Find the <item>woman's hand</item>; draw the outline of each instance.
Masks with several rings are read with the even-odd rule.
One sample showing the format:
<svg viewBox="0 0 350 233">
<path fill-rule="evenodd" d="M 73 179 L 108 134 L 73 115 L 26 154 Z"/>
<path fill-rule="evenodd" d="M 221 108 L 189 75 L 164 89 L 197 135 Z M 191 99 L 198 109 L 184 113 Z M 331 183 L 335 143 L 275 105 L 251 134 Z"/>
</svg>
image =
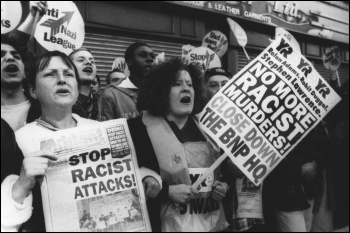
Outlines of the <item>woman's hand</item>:
<svg viewBox="0 0 350 233">
<path fill-rule="evenodd" d="M 142 180 L 145 192 L 146 200 L 153 198 L 156 198 L 161 190 L 161 187 L 157 180 L 154 178 L 149 176 L 147 177 Z"/>
<path fill-rule="evenodd" d="M 215 181 L 213 185 L 214 190 L 213 188 L 212 195 L 213 199 L 217 201 L 221 201 L 226 195 L 227 189 L 228 191 L 228 186 L 227 184 L 223 182 Z"/>
<path fill-rule="evenodd" d="M 40 178 L 45 175 L 50 160 L 56 161 L 57 159 L 56 155 L 52 152 L 44 150 L 46 151 L 39 151 L 31 154 L 23 160 L 23 163 L 20 175 L 18 179 L 14 185 L 12 190 L 12 194 L 13 200 L 20 204 L 22 204 L 27 196 L 28 196 L 30 192 L 35 186 L 36 179 Z"/>
<path fill-rule="evenodd" d="M 169 188 L 169 197 L 174 203 L 179 204 L 185 204 L 189 202 L 196 197 L 194 196 L 196 195 L 200 192 L 197 190 L 192 188 L 191 186 L 183 184 L 179 184 L 181 185 L 170 185 Z"/>
</svg>

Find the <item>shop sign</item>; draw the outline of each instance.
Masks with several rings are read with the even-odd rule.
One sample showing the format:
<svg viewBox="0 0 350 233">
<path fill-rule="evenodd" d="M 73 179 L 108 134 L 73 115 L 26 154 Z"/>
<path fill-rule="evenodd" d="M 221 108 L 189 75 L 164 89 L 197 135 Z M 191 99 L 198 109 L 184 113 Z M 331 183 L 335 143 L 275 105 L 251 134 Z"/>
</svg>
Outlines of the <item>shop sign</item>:
<svg viewBox="0 0 350 233">
<path fill-rule="evenodd" d="M 349 44 L 349 11 L 326 4 L 326 3 L 314 1 L 310 2 L 288 1 L 168 1 L 171 3 L 204 10 L 218 13 L 254 21 L 265 24 L 283 28 L 290 31 L 294 31 L 345 43 Z"/>
</svg>

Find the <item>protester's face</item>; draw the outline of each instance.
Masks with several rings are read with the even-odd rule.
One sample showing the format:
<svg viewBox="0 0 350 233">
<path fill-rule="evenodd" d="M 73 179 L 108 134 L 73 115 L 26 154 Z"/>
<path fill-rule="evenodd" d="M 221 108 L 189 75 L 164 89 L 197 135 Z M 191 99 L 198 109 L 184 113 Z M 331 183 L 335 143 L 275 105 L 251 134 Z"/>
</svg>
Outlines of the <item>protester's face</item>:
<svg viewBox="0 0 350 233">
<path fill-rule="evenodd" d="M 48 66 L 43 70 L 38 72 L 36 78 L 36 88 L 32 87 L 32 91 L 34 95 L 40 102 L 43 109 L 48 108 L 70 108 L 74 105 L 78 98 L 78 84 L 75 73 L 73 68 L 69 68 L 62 60 L 60 57 L 52 57 L 52 58 Z"/>
<path fill-rule="evenodd" d="M 130 72 L 137 73 L 135 74 L 143 77 L 148 74 L 149 74 L 151 69 L 153 68 L 155 56 L 152 50 L 152 49 L 147 46 L 140 46 L 134 51 L 133 58 L 128 64 Z"/>
<path fill-rule="evenodd" d="M 229 78 L 225 76 L 221 75 L 214 75 L 208 79 L 208 81 L 206 85 L 206 89 L 209 94 L 210 99 L 211 98 L 229 81 Z"/>
<path fill-rule="evenodd" d="M 90 52 L 86 51 L 80 51 L 76 53 L 75 53 L 72 58 L 73 62 L 77 68 L 80 78 L 82 85 L 86 85 L 90 84 L 95 80 L 96 76 L 97 69 L 96 67 L 94 58 Z"/>
<path fill-rule="evenodd" d="M 94 94 L 98 94 L 100 92 L 100 88 L 99 84 L 97 80 L 93 80 L 95 81 L 91 84 L 91 90 Z"/>
<path fill-rule="evenodd" d="M 117 72 L 113 72 L 115 73 L 110 74 L 110 84 L 111 84 L 115 83 L 113 84 L 118 85 L 126 78 L 124 73 Z"/>
<path fill-rule="evenodd" d="M 5 44 L 1 44 L 1 85 L 12 85 L 17 86 L 21 84 L 23 80 L 24 76 L 24 65 L 20 55 L 12 46 Z"/>
<path fill-rule="evenodd" d="M 170 90 L 169 102 L 169 114 L 179 117 L 184 117 L 189 115 L 192 113 L 194 105 L 195 94 L 192 82 L 192 78 L 191 77 L 187 71 L 180 71 L 177 78 L 176 82 L 174 83 L 173 84 Z"/>
</svg>

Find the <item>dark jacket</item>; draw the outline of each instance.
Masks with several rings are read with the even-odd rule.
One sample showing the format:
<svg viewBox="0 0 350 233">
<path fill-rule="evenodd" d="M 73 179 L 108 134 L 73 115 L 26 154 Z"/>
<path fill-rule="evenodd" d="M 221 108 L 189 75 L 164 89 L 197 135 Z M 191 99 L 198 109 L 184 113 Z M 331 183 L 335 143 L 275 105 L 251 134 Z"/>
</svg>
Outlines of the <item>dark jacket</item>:
<svg viewBox="0 0 350 233">
<path fill-rule="evenodd" d="M 90 92 L 90 96 L 87 96 L 80 94 L 79 95 L 77 102 L 75 103 L 73 107 L 72 112 L 78 115 L 83 118 L 95 120 L 100 120 L 98 119 L 99 113 L 99 106 L 98 108 L 99 102 L 97 96 Z"/>
<path fill-rule="evenodd" d="M 138 117 L 139 113 L 136 107 L 137 99 L 138 95 L 136 91 L 131 89 L 117 87 L 116 85 L 112 84 L 106 88 L 102 94 L 100 98 L 101 108 L 101 117 L 103 121 L 107 120 L 123 118 L 130 119 Z"/>
</svg>

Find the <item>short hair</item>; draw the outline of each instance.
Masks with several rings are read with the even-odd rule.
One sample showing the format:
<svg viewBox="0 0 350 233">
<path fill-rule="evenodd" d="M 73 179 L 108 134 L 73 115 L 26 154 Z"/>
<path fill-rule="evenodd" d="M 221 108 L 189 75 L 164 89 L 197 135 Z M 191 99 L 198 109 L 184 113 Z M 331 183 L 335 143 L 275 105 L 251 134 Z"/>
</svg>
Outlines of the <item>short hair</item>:
<svg viewBox="0 0 350 233">
<path fill-rule="evenodd" d="M 124 74 L 124 72 L 118 68 L 116 68 L 114 69 L 108 73 L 106 78 L 107 84 L 110 84 L 110 75 L 116 72 Z"/>
<path fill-rule="evenodd" d="M 80 48 L 75 50 L 70 53 L 69 56 L 69 57 L 72 61 L 73 59 L 74 54 L 75 54 L 81 51 L 86 51 L 90 53 L 91 54 L 93 53 L 88 49 L 84 47 L 82 47 Z"/>
<path fill-rule="evenodd" d="M 142 46 L 146 46 L 150 48 L 151 48 L 150 46 L 145 43 L 141 42 L 136 42 L 132 44 L 127 48 L 127 49 L 125 53 L 125 61 L 127 62 L 131 60 L 129 59 L 132 59 L 133 54 L 137 48 L 141 47 Z"/>
<path fill-rule="evenodd" d="M 191 64 L 186 66 L 180 58 L 174 58 L 155 67 L 149 74 L 141 86 L 139 92 L 137 104 L 137 108 L 139 112 L 146 110 L 152 114 L 156 116 L 161 116 L 167 113 L 169 109 L 169 96 L 171 87 L 175 83 L 177 78 L 180 71 L 187 71 L 192 78 L 192 82 L 195 93 L 194 108 L 191 115 L 195 115 L 202 111 L 203 106 L 204 102 L 203 97 L 203 86 L 201 76 L 201 72 L 198 66 Z"/>
<path fill-rule="evenodd" d="M 11 46 L 20 54 L 22 61 L 26 60 L 26 58 L 27 58 L 25 53 L 26 49 L 24 50 L 23 48 L 27 46 L 26 44 L 25 46 L 18 41 L 14 39 L 10 38 L 7 34 L 5 35 L 1 35 L 1 44 L 6 44 Z"/>
<path fill-rule="evenodd" d="M 79 74 L 76 67 L 72 61 L 67 55 L 59 51 L 51 51 L 36 57 L 33 61 L 29 67 L 27 78 L 27 85 L 31 85 L 32 87 L 36 87 L 36 77 L 38 73 L 38 72 L 43 70 L 48 66 L 50 62 L 53 57 L 60 57 L 64 63 L 66 65 L 74 70 L 78 84 L 79 87 L 80 85 L 80 79 Z"/>
</svg>

